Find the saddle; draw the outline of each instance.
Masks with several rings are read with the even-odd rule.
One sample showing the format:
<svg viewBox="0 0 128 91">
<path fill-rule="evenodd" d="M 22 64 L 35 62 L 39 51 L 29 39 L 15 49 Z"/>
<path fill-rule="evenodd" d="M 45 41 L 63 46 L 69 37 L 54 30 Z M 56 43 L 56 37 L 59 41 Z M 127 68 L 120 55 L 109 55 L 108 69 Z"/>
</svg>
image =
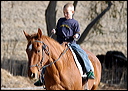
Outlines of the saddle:
<svg viewBox="0 0 128 91">
<path fill-rule="evenodd" d="M 82 59 L 78 53 L 74 50 L 72 48 L 68 43 L 67 45 L 71 51 L 73 55 L 75 62 L 80 72 L 81 76 L 86 72 L 86 69 L 83 64 L 84 64 L 83 60 Z"/>
</svg>

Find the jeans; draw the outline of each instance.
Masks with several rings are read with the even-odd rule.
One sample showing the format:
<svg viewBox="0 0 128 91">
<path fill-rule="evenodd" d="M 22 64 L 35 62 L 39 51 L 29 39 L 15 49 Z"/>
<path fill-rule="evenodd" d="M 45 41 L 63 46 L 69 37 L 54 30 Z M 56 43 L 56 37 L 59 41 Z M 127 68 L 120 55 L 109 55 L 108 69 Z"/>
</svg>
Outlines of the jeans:
<svg viewBox="0 0 128 91">
<path fill-rule="evenodd" d="M 88 73 L 91 69 L 94 73 L 94 69 L 92 64 L 88 57 L 88 56 L 84 50 L 80 47 L 81 46 L 75 43 L 70 43 L 69 45 L 71 46 L 73 50 L 77 51 L 77 52 L 80 56 L 82 59 L 84 63 L 84 65 L 86 69 L 86 70 Z"/>
</svg>

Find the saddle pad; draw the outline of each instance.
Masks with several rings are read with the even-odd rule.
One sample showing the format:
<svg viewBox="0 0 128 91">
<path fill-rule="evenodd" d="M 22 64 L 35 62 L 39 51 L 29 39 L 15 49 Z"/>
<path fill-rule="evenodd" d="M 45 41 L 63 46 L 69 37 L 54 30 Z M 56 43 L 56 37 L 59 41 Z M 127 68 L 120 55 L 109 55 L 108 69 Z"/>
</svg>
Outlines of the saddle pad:
<svg viewBox="0 0 128 91">
<path fill-rule="evenodd" d="M 72 53 L 76 64 L 80 72 L 81 76 L 83 76 L 83 71 L 81 66 L 76 56 L 76 55 L 70 45 L 68 43 L 68 46 Z"/>
</svg>

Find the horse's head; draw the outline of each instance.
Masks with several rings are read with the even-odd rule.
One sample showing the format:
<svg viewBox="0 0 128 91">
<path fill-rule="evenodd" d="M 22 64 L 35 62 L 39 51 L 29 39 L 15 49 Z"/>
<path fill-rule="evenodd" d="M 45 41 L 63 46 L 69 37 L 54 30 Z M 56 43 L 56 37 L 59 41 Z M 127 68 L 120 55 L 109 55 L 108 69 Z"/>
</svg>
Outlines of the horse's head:
<svg viewBox="0 0 128 91">
<path fill-rule="evenodd" d="M 36 80 L 38 79 L 40 75 L 39 75 L 41 71 L 41 69 L 43 65 L 43 55 L 44 53 L 48 53 L 47 46 L 47 44 L 46 46 L 42 40 L 42 32 L 39 28 L 38 30 L 38 33 L 37 33 L 30 35 L 28 34 L 24 31 L 23 31 L 28 41 L 28 42 L 27 46 L 26 51 L 28 58 L 28 77 L 31 79 Z"/>
</svg>

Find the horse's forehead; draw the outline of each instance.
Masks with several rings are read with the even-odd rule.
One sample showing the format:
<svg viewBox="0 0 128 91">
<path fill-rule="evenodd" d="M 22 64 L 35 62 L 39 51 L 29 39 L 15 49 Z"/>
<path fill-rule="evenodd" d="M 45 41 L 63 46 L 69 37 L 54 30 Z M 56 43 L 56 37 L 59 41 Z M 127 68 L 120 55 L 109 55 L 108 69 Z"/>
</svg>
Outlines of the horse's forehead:
<svg viewBox="0 0 128 91">
<path fill-rule="evenodd" d="M 28 45 L 28 49 L 31 50 L 32 50 L 33 47 L 36 48 L 42 45 L 40 44 L 42 43 L 36 42 L 30 42 Z"/>
<path fill-rule="evenodd" d="M 32 50 L 32 42 L 28 47 L 29 50 Z"/>
<path fill-rule="evenodd" d="M 29 41 L 27 48 L 28 49 L 31 51 L 33 46 L 33 41 Z"/>
</svg>

